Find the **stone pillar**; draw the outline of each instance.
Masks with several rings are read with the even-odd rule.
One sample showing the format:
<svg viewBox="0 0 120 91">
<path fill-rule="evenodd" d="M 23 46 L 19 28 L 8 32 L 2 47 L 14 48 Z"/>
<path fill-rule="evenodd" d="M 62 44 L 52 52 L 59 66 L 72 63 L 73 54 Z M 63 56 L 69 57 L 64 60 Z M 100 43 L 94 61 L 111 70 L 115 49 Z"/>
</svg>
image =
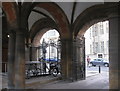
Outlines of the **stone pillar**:
<svg viewBox="0 0 120 91">
<path fill-rule="evenodd" d="M 31 61 L 37 61 L 37 47 L 31 47 L 31 57 L 32 55 Z"/>
<path fill-rule="evenodd" d="M 2 61 L 2 17 L 0 17 L 0 73 L 2 73 L 2 63 L 1 65 Z M 2 88 L 2 77 L 0 77 L 0 85 L 1 83 L 0 87 L 0 91 Z"/>
<path fill-rule="evenodd" d="M 38 61 L 40 57 L 41 52 L 40 54 L 40 47 L 38 47 Z"/>
<path fill-rule="evenodd" d="M 72 80 L 73 79 L 72 76 L 72 52 L 73 48 L 72 45 L 72 41 L 73 40 L 63 39 L 61 41 L 61 66 L 62 76 L 63 80 Z"/>
<path fill-rule="evenodd" d="M 29 56 L 31 62 L 32 60 L 32 47 L 29 47 Z"/>
<path fill-rule="evenodd" d="M 25 47 L 25 59 L 26 61 L 30 61 L 30 53 L 29 55 L 30 51 L 29 47 Z"/>
<path fill-rule="evenodd" d="M 119 57 L 120 49 L 120 45 L 118 45 L 119 39 L 118 41 L 119 36 L 117 35 L 120 35 L 120 31 L 119 33 L 120 30 L 118 29 L 119 25 L 119 22 L 120 18 L 113 18 L 109 19 L 109 28 L 110 28 L 109 32 L 110 30 L 109 35 L 110 33 L 109 38 L 109 61 L 110 65 L 109 70 L 109 81 L 110 89 L 120 89 L 120 61 L 119 63 L 120 59 Z"/>
<path fill-rule="evenodd" d="M 15 89 L 24 89 L 25 87 L 25 36 L 23 32 L 19 31 L 17 31 L 16 34 L 16 51 L 15 58 L 16 56 L 15 61 Z"/>
<path fill-rule="evenodd" d="M 8 88 L 10 89 L 14 89 L 14 85 L 15 75 L 15 34 L 12 32 L 9 33 L 9 38 L 8 51 Z"/>
<path fill-rule="evenodd" d="M 74 80 L 86 79 L 85 78 L 85 41 L 84 37 L 80 38 L 76 38 L 73 42 L 73 76 Z"/>
</svg>

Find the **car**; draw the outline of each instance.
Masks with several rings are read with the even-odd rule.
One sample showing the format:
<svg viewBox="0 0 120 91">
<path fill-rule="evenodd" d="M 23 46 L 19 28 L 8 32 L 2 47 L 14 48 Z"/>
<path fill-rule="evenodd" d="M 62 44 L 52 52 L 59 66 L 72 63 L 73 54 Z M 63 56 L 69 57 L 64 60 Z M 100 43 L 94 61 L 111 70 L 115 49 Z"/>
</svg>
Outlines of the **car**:
<svg viewBox="0 0 120 91">
<path fill-rule="evenodd" d="M 102 58 L 97 58 L 90 61 L 90 66 L 102 66 L 109 67 L 109 61 L 106 60 Z"/>
</svg>

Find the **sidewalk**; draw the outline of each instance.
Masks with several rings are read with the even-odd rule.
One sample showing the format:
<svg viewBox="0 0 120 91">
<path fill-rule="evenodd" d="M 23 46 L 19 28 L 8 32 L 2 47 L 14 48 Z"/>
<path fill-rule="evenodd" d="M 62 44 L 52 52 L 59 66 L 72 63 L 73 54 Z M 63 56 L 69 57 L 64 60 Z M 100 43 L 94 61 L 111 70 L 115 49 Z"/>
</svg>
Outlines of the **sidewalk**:
<svg viewBox="0 0 120 91">
<path fill-rule="evenodd" d="M 86 73 L 86 77 L 94 76 L 95 75 L 99 74 L 98 71 L 87 71 Z"/>
<path fill-rule="evenodd" d="M 61 77 L 60 76 L 54 77 L 51 75 L 47 75 L 49 76 L 43 76 L 39 77 L 41 76 L 37 77 L 33 77 L 29 79 L 26 79 L 26 89 L 29 89 L 34 88 L 32 89 L 36 88 L 34 89 L 40 89 L 41 87 L 42 86 L 48 84 L 54 83 L 55 82 L 59 82 L 57 83 L 58 85 L 59 83 L 60 82 L 61 82 L 63 83 L 62 84 L 60 83 L 61 85 L 64 84 L 65 83 L 67 82 L 65 82 L 59 79 L 61 79 Z M 7 75 L 3 74 L 1 75 L 0 73 L 0 77 L 2 77 L 2 88 L 7 88 Z M 87 72 L 86 77 L 86 79 L 90 79 L 88 78 L 96 76 L 98 75 L 102 75 L 97 72 L 92 72 L 94 71 L 90 72 L 91 71 Z M 82 80 L 78 82 L 82 82 L 84 81 Z M 88 80 L 83 80 L 85 81 L 86 81 Z M 65 88 L 67 87 L 62 87 Z"/>
<path fill-rule="evenodd" d="M 26 79 L 26 88 L 28 89 L 32 86 L 39 84 L 39 85 L 48 83 L 58 80 L 62 79 L 61 78 L 59 74 L 57 77 L 55 77 L 51 75 L 48 75 L 46 76 L 45 76 L 31 77 L 30 79 Z M 2 88 L 8 88 L 7 83 L 7 75 L 5 74 L 0 74 L 0 78 L 2 78 L 2 83 L 1 81 L 2 85 L 1 83 Z"/>
<path fill-rule="evenodd" d="M 54 81 L 62 79 L 61 78 L 59 74 L 57 77 L 51 76 L 53 75 L 49 75 L 47 76 L 40 76 L 42 77 L 38 76 L 40 77 L 35 77 L 28 79 L 26 79 L 26 87 L 27 89 L 31 88 L 31 87 L 39 84 L 40 85 L 49 83 Z"/>
<path fill-rule="evenodd" d="M 97 74 L 93 76 L 88 77 L 84 80 L 77 81 L 73 82 L 67 82 L 60 80 L 62 81 L 55 81 L 47 84 L 41 85 L 32 86 L 31 88 L 34 89 L 88 89 L 86 90 L 91 89 L 90 91 L 99 91 L 103 90 L 101 91 L 106 90 L 104 91 L 108 90 L 107 91 L 109 90 L 109 75 L 106 73 L 100 73 L 102 74 Z"/>
</svg>

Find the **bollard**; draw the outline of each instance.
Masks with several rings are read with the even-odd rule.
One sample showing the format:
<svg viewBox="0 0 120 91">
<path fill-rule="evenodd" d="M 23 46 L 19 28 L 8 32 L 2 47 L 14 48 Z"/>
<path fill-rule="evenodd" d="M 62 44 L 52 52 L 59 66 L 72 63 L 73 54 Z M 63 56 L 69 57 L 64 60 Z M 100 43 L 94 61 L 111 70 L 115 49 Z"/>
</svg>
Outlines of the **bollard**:
<svg viewBox="0 0 120 91">
<path fill-rule="evenodd" d="M 101 73 L 101 68 L 99 64 L 99 73 Z"/>
</svg>

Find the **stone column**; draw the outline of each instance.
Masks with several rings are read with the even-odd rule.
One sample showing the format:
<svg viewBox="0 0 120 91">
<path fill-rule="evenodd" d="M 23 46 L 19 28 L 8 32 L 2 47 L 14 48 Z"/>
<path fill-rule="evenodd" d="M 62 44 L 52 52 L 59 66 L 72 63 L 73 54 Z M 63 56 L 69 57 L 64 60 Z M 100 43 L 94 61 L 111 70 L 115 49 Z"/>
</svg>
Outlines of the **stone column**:
<svg viewBox="0 0 120 91">
<path fill-rule="evenodd" d="M 85 78 L 85 41 L 84 37 L 80 38 L 76 38 L 73 42 L 73 76 L 74 80 L 86 79 Z"/>
<path fill-rule="evenodd" d="M 15 78 L 15 34 L 12 32 L 9 33 L 9 38 L 8 51 L 8 88 L 10 89 L 14 89 L 14 84 L 15 86 L 14 82 Z"/>
<path fill-rule="evenodd" d="M 19 31 L 17 31 L 16 34 L 16 51 L 15 58 L 16 56 L 15 61 L 15 89 L 24 89 L 25 87 L 25 36 L 23 32 Z"/>
<path fill-rule="evenodd" d="M 62 76 L 63 80 L 72 80 L 73 79 L 72 76 L 72 53 L 73 49 L 72 44 L 72 40 L 64 39 L 62 39 L 61 42 L 61 64 Z"/>
<path fill-rule="evenodd" d="M 0 73 L 2 73 L 2 63 L 1 65 L 2 61 L 2 17 L 0 17 Z M 2 77 L 0 77 L 0 85 L 1 83 L 0 87 L 0 91 L 2 88 Z"/>
<path fill-rule="evenodd" d="M 25 47 L 25 55 L 26 61 L 30 61 L 29 52 L 30 54 L 30 52 L 28 47 Z"/>
<path fill-rule="evenodd" d="M 110 28 L 109 32 L 110 30 L 109 35 L 109 61 L 110 65 L 109 70 L 109 81 L 110 89 L 120 89 L 120 61 L 119 63 L 120 59 L 119 56 L 120 50 L 120 46 L 118 42 L 120 41 L 118 39 L 120 34 L 119 30 L 120 32 L 119 28 L 118 28 L 120 23 L 119 22 L 120 18 L 112 18 L 110 19 L 109 20 L 109 28 Z"/>
<path fill-rule="evenodd" d="M 32 61 L 37 61 L 37 47 L 31 47 L 31 51 Z"/>
</svg>

